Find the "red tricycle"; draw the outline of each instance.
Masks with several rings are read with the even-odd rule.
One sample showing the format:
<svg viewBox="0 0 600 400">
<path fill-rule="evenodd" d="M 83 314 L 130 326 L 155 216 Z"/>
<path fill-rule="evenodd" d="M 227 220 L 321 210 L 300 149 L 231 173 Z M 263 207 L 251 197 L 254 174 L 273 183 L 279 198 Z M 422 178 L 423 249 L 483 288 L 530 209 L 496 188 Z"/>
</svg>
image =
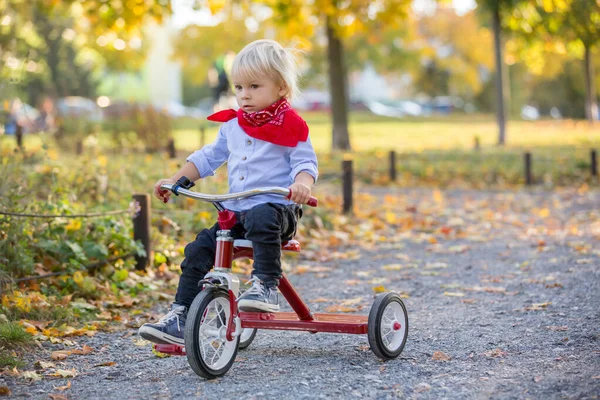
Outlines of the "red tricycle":
<svg viewBox="0 0 600 400">
<path fill-rule="evenodd" d="M 184 177 L 175 184 L 164 184 L 160 187 L 177 195 L 182 195 L 212 203 L 219 210 L 218 222 L 221 229 L 217 233 L 217 244 L 214 268 L 199 284 L 202 289 L 189 308 L 184 333 L 184 346 L 154 344 L 155 351 L 177 355 L 186 355 L 189 363 L 195 373 L 207 379 L 212 379 L 225 375 L 232 365 L 238 350 L 248 347 L 254 339 L 257 329 L 294 330 L 301 331 L 358 334 L 367 334 L 371 350 L 381 359 L 394 359 L 403 351 L 408 335 L 408 315 L 404 304 L 398 294 L 391 292 L 378 295 L 368 315 L 312 313 L 283 273 L 278 288 L 294 312 L 238 312 L 236 300 L 240 294 L 240 282 L 238 277 L 231 272 L 232 260 L 242 258 L 253 258 L 252 242 L 245 240 L 233 240 L 229 230 L 235 223 L 235 214 L 222 206 L 221 201 L 236 200 L 262 194 L 275 194 L 290 198 L 290 189 L 278 187 L 263 188 L 223 195 L 208 195 L 189 190 L 194 184 Z M 282 251 L 300 252 L 300 245 L 295 239 L 282 243 Z M 307 205 L 317 206 L 317 199 L 312 197 Z"/>
</svg>

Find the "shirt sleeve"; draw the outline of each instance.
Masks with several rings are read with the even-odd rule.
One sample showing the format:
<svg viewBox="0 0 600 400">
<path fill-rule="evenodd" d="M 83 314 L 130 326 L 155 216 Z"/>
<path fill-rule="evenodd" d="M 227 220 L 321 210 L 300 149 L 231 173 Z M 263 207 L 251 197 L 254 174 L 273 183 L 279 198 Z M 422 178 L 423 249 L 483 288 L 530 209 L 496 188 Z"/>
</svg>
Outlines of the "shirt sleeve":
<svg viewBox="0 0 600 400">
<path fill-rule="evenodd" d="M 306 141 L 302 141 L 298 142 L 298 145 L 290 150 L 290 163 L 292 170 L 290 176 L 291 181 L 294 182 L 297 175 L 301 172 L 305 172 L 312 176 L 316 182 L 318 178 L 318 161 L 309 136 Z"/>
<path fill-rule="evenodd" d="M 229 154 L 227 143 L 227 138 L 225 132 L 225 124 L 220 127 L 216 140 L 214 142 L 205 146 L 201 149 L 196 151 L 189 156 L 186 161 L 191 162 L 196 166 L 201 178 L 214 175 L 216 170 L 227 161 Z"/>
</svg>

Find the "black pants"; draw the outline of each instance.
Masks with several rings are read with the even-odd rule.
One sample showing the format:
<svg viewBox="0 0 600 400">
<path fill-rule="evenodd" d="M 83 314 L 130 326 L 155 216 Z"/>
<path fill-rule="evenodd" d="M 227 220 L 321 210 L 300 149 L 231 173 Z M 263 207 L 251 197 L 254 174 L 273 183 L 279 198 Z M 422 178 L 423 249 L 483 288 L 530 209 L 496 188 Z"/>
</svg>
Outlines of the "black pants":
<svg viewBox="0 0 600 400">
<path fill-rule="evenodd" d="M 236 225 L 230 230 L 234 239 L 246 239 L 252 241 L 253 245 L 254 261 L 252 274 L 265 282 L 267 286 L 273 287 L 278 285 L 281 274 L 281 242 L 292 238 L 296 230 L 299 207 L 295 205 L 290 206 L 281 204 L 265 203 L 246 211 L 236 212 Z M 182 271 L 175 299 L 175 303 L 189 307 L 200 290 L 198 283 L 214 265 L 216 246 L 216 233 L 219 229 L 218 223 L 209 229 L 205 229 L 198 234 L 195 240 L 187 245 L 184 250 L 185 258 L 181 265 Z"/>
</svg>

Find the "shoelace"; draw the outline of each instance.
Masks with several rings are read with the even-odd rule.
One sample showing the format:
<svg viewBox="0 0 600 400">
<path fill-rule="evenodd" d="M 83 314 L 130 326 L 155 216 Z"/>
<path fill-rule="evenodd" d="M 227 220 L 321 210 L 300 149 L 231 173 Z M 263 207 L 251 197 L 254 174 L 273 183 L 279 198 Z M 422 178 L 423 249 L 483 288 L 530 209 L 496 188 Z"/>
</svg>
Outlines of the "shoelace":
<svg viewBox="0 0 600 400">
<path fill-rule="evenodd" d="M 248 284 L 252 283 L 252 287 L 250 288 L 245 292 L 248 294 L 256 294 L 264 296 L 265 294 L 265 288 L 259 278 L 255 277 L 253 277 L 246 283 Z"/>
<path fill-rule="evenodd" d="M 164 316 L 159 320 L 159 324 L 161 324 L 166 325 L 166 324 L 174 319 L 176 319 L 177 323 L 177 327 L 178 331 L 181 331 L 180 326 L 180 322 L 179 318 L 181 314 L 184 311 L 180 308 L 178 307 L 171 310 Z"/>
</svg>

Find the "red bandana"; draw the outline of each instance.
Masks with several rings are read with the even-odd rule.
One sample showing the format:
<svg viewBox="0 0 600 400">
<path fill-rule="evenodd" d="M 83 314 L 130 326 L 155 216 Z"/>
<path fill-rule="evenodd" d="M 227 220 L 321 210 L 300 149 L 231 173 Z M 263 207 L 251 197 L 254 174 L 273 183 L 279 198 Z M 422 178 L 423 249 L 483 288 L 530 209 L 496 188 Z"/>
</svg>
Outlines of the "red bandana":
<svg viewBox="0 0 600 400">
<path fill-rule="evenodd" d="M 299 141 L 306 141 L 308 137 L 308 127 L 304 120 L 292 109 L 287 99 L 283 98 L 266 108 L 260 111 L 252 113 L 247 113 L 240 109 L 236 111 L 232 109 L 223 110 L 208 116 L 207 120 L 218 122 L 226 122 L 237 117 L 240 126 L 246 134 L 254 138 L 269 142 L 278 145 L 290 147 L 296 147 Z"/>
</svg>

